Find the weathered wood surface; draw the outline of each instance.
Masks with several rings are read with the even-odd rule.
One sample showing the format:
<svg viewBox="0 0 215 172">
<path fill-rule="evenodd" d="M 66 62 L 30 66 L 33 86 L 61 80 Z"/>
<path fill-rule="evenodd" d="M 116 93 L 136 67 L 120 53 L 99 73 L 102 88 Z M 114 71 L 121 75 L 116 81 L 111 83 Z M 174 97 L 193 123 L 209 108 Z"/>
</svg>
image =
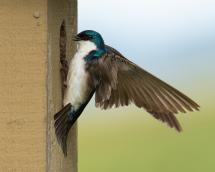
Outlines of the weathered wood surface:
<svg viewBox="0 0 215 172">
<path fill-rule="evenodd" d="M 72 57 L 75 50 L 74 42 L 72 42 L 72 36 L 76 33 L 77 29 L 76 14 L 77 16 L 76 3 L 78 3 L 74 0 L 63 0 L 65 1 L 58 0 L 52 1 L 54 0 L 49 0 L 49 7 L 48 12 L 49 16 L 48 21 L 49 29 L 48 42 L 49 40 L 48 46 L 49 44 L 48 51 L 49 49 L 48 59 L 49 63 L 48 68 L 48 98 L 49 96 L 48 105 L 49 110 L 48 114 L 48 146 L 48 171 L 53 172 L 57 171 L 68 172 L 66 171 L 77 172 L 77 141 L 76 139 L 77 135 L 76 126 L 74 126 L 70 132 L 68 140 L 68 154 L 67 158 L 63 157 L 62 152 L 56 140 L 53 126 L 54 126 L 53 114 L 60 110 L 62 103 L 62 95 L 59 90 L 63 87 L 61 82 L 55 82 L 61 80 L 61 76 L 60 72 L 59 72 L 61 68 L 59 54 L 60 56 L 59 45 L 59 39 L 61 26 L 63 21 L 65 22 L 66 40 L 66 57 Z"/>
<path fill-rule="evenodd" d="M 67 47 L 73 47 L 71 40 L 71 35 L 75 33 L 77 25 L 76 18 L 77 8 L 76 0 L 16 0 L 10 1 L 4 0 L 0 0 L 0 95 L 0 171 L 9 172 L 41 171 L 56 172 L 65 172 L 69 171 L 76 172 L 77 168 L 76 135 L 76 127 L 71 131 L 69 140 L 69 156 L 64 158 L 55 138 L 53 124 L 53 114 L 60 109 L 62 102 L 60 72 L 59 44 L 60 30 L 60 25 L 65 19 L 67 35 Z M 67 56 L 71 57 L 74 52 L 74 48 L 67 48 Z"/>
</svg>

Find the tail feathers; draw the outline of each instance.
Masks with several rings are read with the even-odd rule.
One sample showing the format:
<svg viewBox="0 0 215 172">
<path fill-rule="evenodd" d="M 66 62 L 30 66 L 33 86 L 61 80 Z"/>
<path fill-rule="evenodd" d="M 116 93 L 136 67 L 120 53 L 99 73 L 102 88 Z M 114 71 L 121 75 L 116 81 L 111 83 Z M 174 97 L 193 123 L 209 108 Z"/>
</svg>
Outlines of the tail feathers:
<svg viewBox="0 0 215 172">
<path fill-rule="evenodd" d="M 71 114 L 72 110 L 72 105 L 69 103 L 61 110 L 57 113 L 54 116 L 55 123 L 54 125 L 55 129 L 55 133 L 58 141 L 62 149 L 65 156 L 67 156 L 67 139 L 69 131 L 72 126 L 74 122 L 73 123 Z"/>
</svg>

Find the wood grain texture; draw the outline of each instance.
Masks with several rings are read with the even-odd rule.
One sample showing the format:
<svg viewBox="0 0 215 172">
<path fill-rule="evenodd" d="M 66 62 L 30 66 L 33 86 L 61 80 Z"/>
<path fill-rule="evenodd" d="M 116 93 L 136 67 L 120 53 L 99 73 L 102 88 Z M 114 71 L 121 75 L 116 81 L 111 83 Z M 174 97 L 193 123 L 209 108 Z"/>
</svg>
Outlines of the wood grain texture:
<svg viewBox="0 0 215 172">
<path fill-rule="evenodd" d="M 64 157 L 58 144 L 55 137 L 53 125 L 53 115 L 61 108 L 62 102 L 60 71 L 59 44 L 60 28 L 61 23 L 64 19 L 66 23 L 67 37 L 70 38 L 77 30 L 77 0 L 15 0 L 11 1 L 5 0 L 0 0 L 0 85 L 0 171 L 5 172 L 46 172 L 76 172 L 77 168 L 77 142 L 76 140 L 77 134 L 75 126 L 70 134 L 68 143 L 69 147 L 68 151 L 69 153 L 67 158 Z M 74 46 L 69 38 L 67 44 L 68 48 L 66 54 L 70 58 L 74 52 Z"/>
<path fill-rule="evenodd" d="M 76 34 L 77 30 L 77 4 L 76 0 L 49 0 L 48 3 L 48 43 L 48 90 L 48 126 L 48 144 L 47 160 L 48 162 L 47 171 L 54 172 L 66 172 L 68 171 L 73 172 L 77 171 L 77 135 L 77 129 L 76 125 L 71 129 L 68 140 L 68 156 L 64 157 L 61 149 L 57 142 L 54 130 L 54 125 L 53 114 L 60 110 L 62 106 L 62 95 L 61 91 L 62 83 L 60 82 L 61 78 L 60 70 L 61 66 L 60 61 L 60 51 L 59 46 L 60 30 L 62 22 L 65 21 L 67 39 L 66 44 L 66 57 L 72 57 L 75 51 L 75 46 L 73 41 L 72 43 L 72 35 Z"/>
<path fill-rule="evenodd" d="M 18 171 L 22 172 L 29 171 L 45 171 L 46 167 L 46 117 L 47 113 L 46 86 L 47 35 L 47 8 L 46 1 L 42 0 L 33 1 L 35 0 L 15 0 L 11 1 L 1 0 L 0 3 L 0 82 L 0 90 L 0 171 L 5 172 L 14 172 Z M 35 11 L 39 11 L 40 17 L 36 19 L 33 15 Z"/>
</svg>

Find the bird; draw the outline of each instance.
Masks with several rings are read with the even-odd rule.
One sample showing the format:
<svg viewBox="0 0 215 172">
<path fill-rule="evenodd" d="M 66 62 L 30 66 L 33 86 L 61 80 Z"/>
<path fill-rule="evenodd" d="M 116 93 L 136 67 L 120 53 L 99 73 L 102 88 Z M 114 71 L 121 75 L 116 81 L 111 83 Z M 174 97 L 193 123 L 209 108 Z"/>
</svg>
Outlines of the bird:
<svg viewBox="0 0 215 172">
<path fill-rule="evenodd" d="M 65 156 L 67 156 L 67 138 L 70 129 L 79 117 L 95 93 L 95 106 L 105 110 L 114 107 L 127 106 L 134 103 L 138 108 L 142 108 L 156 119 L 168 124 L 169 127 L 174 128 L 179 132 L 183 130 L 175 115 L 180 112 L 185 113 L 189 111 L 199 110 L 200 106 L 190 98 L 184 94 L 160 79 L 142 68 L 125 57 L 118 51 L 110 46 L 106 45 L 102 37 L 98 32 L 91 30 L 85 30 L 74 36 L 73 40 L 77 42 L 77 49 L 69 65 L 68 74 L 66 80 L 66 88 L 63 101 L 63 108 L 54 115 L 54 120 L 55 134 Z"/>
</svg>

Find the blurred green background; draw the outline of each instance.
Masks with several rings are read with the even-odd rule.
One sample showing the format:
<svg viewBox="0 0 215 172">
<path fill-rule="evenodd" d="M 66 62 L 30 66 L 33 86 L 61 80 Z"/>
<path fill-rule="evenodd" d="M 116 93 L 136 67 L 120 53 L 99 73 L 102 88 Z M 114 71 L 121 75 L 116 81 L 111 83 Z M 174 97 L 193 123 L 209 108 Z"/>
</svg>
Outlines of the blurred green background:
<svg viewBox="0 0 215 172">
<path fill-rule="evenodd" d="M 110 0 L 105 2 L 104 1 L 94 0 L 89 1 L 79 0 L 79 31 L 89 29 L 93 29 L 100 32 L 103 36 L 107 44 L 112 45 L 128 58 L 165 81 L 183 92 L 200 104 L 201 108 L 199 112 L 190 113 L 177 115 L 183 128 L 183 132 L 179 134 L 175 130 L 171 129 L 164 124 L 156 120 L 144 111 L 133 106 L 103 111 L 94 107 L 94 98 L 90 103 L 82 115 L 79 119 L 79 140 L 79 159 L 78 163 L 80 172 L 120 172 L 118 171 L 129 172 L 131 171 L 140 172 L 146 171 L 151 172 L 188 172 L 192 171 L 199 172 L 215 172 L 215 113 L 215 41 L 215 1 L 207 0 L 201 0 L 197 1 L 191 0 L 186 1 L 166 0 L 142 0 L 144 1 L 133 0 L 132 2 L 119 0 L 117 1 Z"/>
</svg>

